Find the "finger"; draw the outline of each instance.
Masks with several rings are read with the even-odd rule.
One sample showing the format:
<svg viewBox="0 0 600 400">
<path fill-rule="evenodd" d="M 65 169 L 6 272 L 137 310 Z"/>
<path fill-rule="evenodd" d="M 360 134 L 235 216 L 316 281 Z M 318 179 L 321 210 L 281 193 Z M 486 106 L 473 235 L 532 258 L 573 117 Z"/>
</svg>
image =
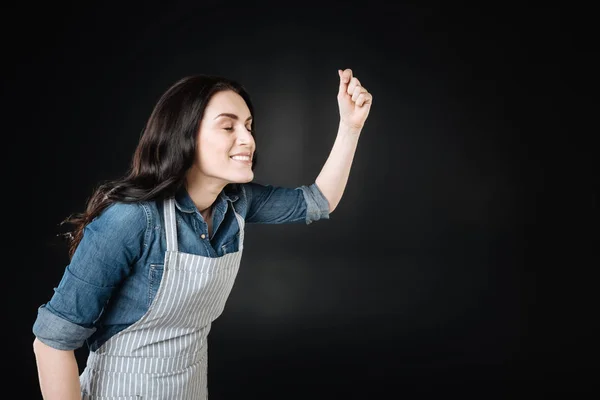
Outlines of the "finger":
<svg viewBox="0 0 600 400">
<path fill-rule="evenodd" d="M 352 78 L 352 70 L 350 69 L 346 69 L 344 70 L 338 70 L 338 74 L 340 78 L 340 82 L 338 94 L 339 95 L 346 93 L 348 86 L 348 84 Z"/>
<path fill-rule="evenodd" d="M 362 93 L 359 95 L 355 104 L 358 108 L 363 106 L 372 104 L 372 96 L 370 93 L 366 92 L 367 93 Z"/>
<path fill-rule="evenodd" d="M 365 100 L 365 95 L 364 93 L 360 93 L 355 101 L 355 105 L 358 107 L 362 106 Z"/>
<path fill-rule="evenodd" d="M 361 93 L 368 93 L 368 92 L 365 88 L 361 86 L 357 86 L 354 90 L 352 94 L 352 101 L 354 101 L 355 102 L 358 97 Z"/>
<path fill-rule="evenodd" d="M 367 92 L 366 89 L 360 86 L 356 86 L 352 94 L 352 101 L 354 101 L 355 102 L 359 95 L 364 92 Z"/>
<path fill-rule="evenodd" d="M 359 79 L 355 77 L 351 79 L 348 85 L 347 91 L 348 95 L 352 96 L 356 87 L 360 87 L 361 85 L 359 80 L 357 80 Z"/>
<path fill-rule="evenodd" d="M 368 92 L 364 91 L 366 92 L 361 92 L 358 96 L 355 103 L 357 107 L 361 107 L 366 104 L 371 104 L 372 100 L 372 96 Z"/>
</svg>

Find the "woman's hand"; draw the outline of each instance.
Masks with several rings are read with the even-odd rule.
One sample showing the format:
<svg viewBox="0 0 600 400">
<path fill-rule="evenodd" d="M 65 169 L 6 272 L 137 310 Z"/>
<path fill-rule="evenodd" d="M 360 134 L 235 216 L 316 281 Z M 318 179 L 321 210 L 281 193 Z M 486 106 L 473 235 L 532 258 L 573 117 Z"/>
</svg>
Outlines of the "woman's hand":
<svg viewBox="0 0 600 400">
<path fill-rule="evenodd" d="M 352 129 L 362 129 L 369 113 L 372 102 L 372 96 L 361 84 L 358 78 L 354 77 L 351 69 L 338 70 L 340 81 L 339 90 L 337 96 L 340 114 L 340 122 Z"/>
</svg>

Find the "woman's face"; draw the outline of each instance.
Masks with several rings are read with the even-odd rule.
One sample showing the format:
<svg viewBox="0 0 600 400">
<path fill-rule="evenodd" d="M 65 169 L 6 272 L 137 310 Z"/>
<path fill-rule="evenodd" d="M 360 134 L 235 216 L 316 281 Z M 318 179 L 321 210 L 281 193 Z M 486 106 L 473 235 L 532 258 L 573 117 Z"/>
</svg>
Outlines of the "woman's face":
<svg viewBox="0 0 600 400">
<path fill-rule="evenodd" d="M 201 175 L 212 180 L 220 180 L 222 184 L 250 182 L 255 176 L 251 168 L 253 155 L 255 150 L 255 142 L 251 132 L 252 116 L 243 98 L 235 92 L 228 90 L 215 93 L 210 100 L 205 110 L 199 129 L 197 150 L 195 163 Z"/>
</svg>

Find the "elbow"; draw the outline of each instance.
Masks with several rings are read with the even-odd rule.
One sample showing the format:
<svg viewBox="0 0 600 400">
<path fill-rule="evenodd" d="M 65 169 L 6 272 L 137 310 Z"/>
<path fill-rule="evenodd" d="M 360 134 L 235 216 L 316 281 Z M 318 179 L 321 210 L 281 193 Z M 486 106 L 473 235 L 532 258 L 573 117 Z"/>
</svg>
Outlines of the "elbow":
<svg viewBox="0 0 600 400">
<path fill-rule="evenodd" d="M 333 195 L 327 190 L 323 191 L 320 186 L 317 179 L 314 185 L 310 186 L 315 190 L 309 191 L 312 195 L 311 199 L 314 206 L 313 208 L 317 208 L 321 213 L 326 213 L 331 214 L 337 206 L 339 202 L 339 198 Z"/>
<path fill-rule="evenodd" d="M 40 357 L 40 354 L 44 354 L 48 352 L 48 350 L 55 350 L 55 349 L 41 341 L 36 337 L 33 342 L 33 351 L 36 357 Z"/>
<path fill-rule="evenodd" d="M 38 355 L 39 354 L 42 347 L 45 346 L 36 336 L 35 338 L 32 345 L 34 354 Z"/>
<path fill-rule="evenodd" d="M 33 351 L 36 358 L 37 359 L 49 356 L 49 355 L 64 354 L 70 353 L 74 354 L 74 350 L 61 349 L 53 347 L 43 342 L 36 337 L 33 342 Z"/>
<path fill-rule="evenodd" d="M 336 209 L 339 204 L 339 200 L 335 201 L 330 201 L 332 200 L 327 199 L 329 207 L 329 214 L 330 214 Z"/>
</svg>

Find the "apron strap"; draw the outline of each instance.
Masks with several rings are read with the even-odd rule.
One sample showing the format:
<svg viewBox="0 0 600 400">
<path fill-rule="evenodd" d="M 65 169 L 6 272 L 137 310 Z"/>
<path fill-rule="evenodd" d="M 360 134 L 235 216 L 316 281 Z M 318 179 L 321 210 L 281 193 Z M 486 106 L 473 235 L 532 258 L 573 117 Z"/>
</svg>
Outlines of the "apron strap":
<svg viewBox="0 0 600 400">
<path fill-rule="evenodd" d="M 241 249 L 243 245 L 244 239 L 244 225 L 245 221 L 244 220 L 239 214 L 235 213 L 234 213 L 237 219 L 238 224 L 240 232 L 239 239 L 239 248 Z"/>
<path fill-rule="evenodd" d="M 244 236 L 245 221 L 243 217 L 236 212 L 234 206 L 233 208 L 233 204 L 231 204 L 233 210 L 237 220 L 240 232 L 238 244 L 239 249 L 237 250 L 241 250 L 243 248 Z"/>
<path fill-rule="evenodd" d="M 164 201 L 164 206 L 163 208 L 167 247 L 167 251 L 178 251 L 177 233 L 177 229 L 175 212 L 175 208 L 174 204 L 175 200 L 172 196 Z"/>
</svg>

